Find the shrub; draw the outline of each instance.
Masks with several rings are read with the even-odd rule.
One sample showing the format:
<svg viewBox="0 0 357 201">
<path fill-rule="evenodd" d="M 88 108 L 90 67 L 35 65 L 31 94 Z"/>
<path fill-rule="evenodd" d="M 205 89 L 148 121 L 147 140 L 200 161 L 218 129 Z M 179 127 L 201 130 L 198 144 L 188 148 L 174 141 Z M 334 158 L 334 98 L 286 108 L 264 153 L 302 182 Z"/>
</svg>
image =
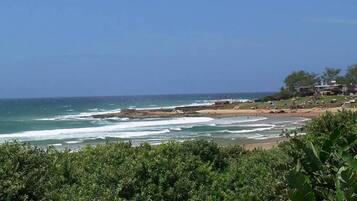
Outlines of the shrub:
<svg viewBox="0 0 357 201">
<path fill-rule="evenodd" d="M 276 168 L 285 163 L 286 155 L 280 149 L 271 152 L 259 151 L 247 152 L 237 145 L 233 146 L 221 147 L 215 143 L 203 140 L 180 143 L 170 143 L 157 146 L 152 146 L 145 144 L 138 147 L 133 147 L 127 143 L 116 143 L 83 148 L 77 152 L 64 151 L 60 152 L 53 149 L 43 150 L 30 145 L 17 143 L 0 145 L 0 186 L 2 190 L 0 194 L 0 200 L 136 200 L 220 200 L 224 199 L 233 200 L 251 200 L 265 198 L 269 199 L 278 198 L 280 190 L 277 190 L 282 183 L 280 174 L 275 174 Z"/>
<path fill-rule="evenodd" d="M 357 200 L 357 162 L 356 158 L 357 154 L 357 132 L 356 112 L 350 112 L 345 111 L 335 114 L 329 113 L 313 120 L 307 127 L 310 135 L 303 138 L 296 138 L 291 140 L 292 149 L 290 149 L 290 153 L 296 164 L 290 172 L 288 179 L 290 187 L 290 196 L 292 200 Z"/>
</svg>

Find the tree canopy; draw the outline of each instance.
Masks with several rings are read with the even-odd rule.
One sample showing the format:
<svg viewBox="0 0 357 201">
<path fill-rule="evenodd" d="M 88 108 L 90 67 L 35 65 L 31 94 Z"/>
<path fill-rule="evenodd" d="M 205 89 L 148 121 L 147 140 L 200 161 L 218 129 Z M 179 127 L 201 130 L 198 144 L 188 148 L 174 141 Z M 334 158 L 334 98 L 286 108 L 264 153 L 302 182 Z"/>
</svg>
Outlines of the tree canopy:
<svg viewBox="0 0 357 201">
<path fill-rule="evenodd" d="M 317 81 L 318 83 L 318 79 L 316 74 L 307 72 L 302 70 L 298 71 L 295 71 L 286 77 L 284 81 L 287 89 L 290 91 L 295 92 L 297 87 L 308 86 L 313 86 Z"/>
<path fill-rule="evenodd" d="M 337 68 L 331 68 L 327 67 L 326 69 L 325 67 L 325 71 L 321 77 L 322 80 L 328 83 L 330 83 L 338 78 L 341 71 L 341 69 Z"/>
<path fill-rule="evenodd" d="M 357 84 L 357 64 L 351 66 L 349 66 L 347 70 L 346 77 L 345 75 L 346 80 L 348 83 L 349 84 Z"/>
</svg>

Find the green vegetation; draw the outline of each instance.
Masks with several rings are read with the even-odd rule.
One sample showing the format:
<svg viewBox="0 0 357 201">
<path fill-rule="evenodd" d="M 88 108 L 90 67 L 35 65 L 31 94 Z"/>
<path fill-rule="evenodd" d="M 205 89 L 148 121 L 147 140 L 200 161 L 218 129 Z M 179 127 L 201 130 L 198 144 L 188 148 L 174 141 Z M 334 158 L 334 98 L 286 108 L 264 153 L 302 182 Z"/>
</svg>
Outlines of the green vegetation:
<svg viewBox="0 0 357 201">
<path fill-rule="evenodd" d="M 273 106 L 271 101 L 262 102 L 264 101 L 251 102 L 241 103 L 234 103 L 231 105 L 224 106 L 226 107 L 222 109 L 231 109 L 239 105 L 239 109 L 249 109 L 253 108 L 260 109 L 288 109 L 305 108 L 305 109 L 317 107 L 323 108 L 327 108 L 340 107 L 344 105 L 345 108 L 357 108 L 357 103 L 343 104 L 346 102 L 357 99 L 354 97 L 337 95 L 335 96 L 326 96 L 316 97 L 312 96 L 300 97 L 296 97 L 275 101 Z"/>
<path fill-rule="evenodd" d="M 306 126 L 307 135 L 294 138 L 289 141 L 283 143 L 277 148 L 265 151 L 261 150 L 247 151 L 237 145 L 221 147 L 213 142 L 205 141 L 196 141 L 180 143 L 171 143 L 155 146 L 144 144 L 138 147 L 134 147 L 129 143 L 116 143 L 83 148 L 77 152 L 63 151 L 58 151 L 52 148 L 45 150 L 21 143 L 9 143 L 0 145 L 0 200 L 290 200 L 357 200 L 357 172 L 356 168 L 357 156 L 357 113 L 344 111 L 336 114 L 327 114 L 314 120 Z"/>
<path fill-rule="evenodd" d="M 328 113 L 322 117 L 314 120 L 306 127 L 310 134 L 302 139 L 292 139 L 289 144 L 291 146 L 290 151 L 290 155 L 294 158 L 295 166 L 290 172 L 287 178 L 290 188 L 289 192 L 290 196 L 293 200 L 357 200 L 357 113 L 344 111 L 335 115 Z"/>
<path fill-rule="evenodd" d="M 280 89 L 280 91 L 270 96 L 265 97 L 259 100 L 259 102 L 263 102 L 277 100 L 283 100 L 295 97 L 311 96 L 314 92 L 313 87 L 321 81 L 325 83 L 330 83 L 333 81 L 337 81 L 338 84 L 353 85 L 357 85 L 357 64 L 347 67 L 347 71 L 345 75 L 340 75 L 342 69 L 338 68 L 325 68 L 325 70 L 320 77 L 318 74 L 307 72 L 302 70 L 293 72 L 287 76 L 284 80 L 285 86 Z M 302 92 L 297 89 L 302 87 L 306 89 Z"/>
<path fill-rule="evenodd" d="M 351 83 L 356 84 L 357 82 L 357 65 L 353 65 L 349 67 L 348 68 L 347 73 L 345 77 L 347 81 L 347 83 Z"/>
<path fill-rule="evenodd" d="M 280 181 L 284 178 L 282 173 L 275 171 L 284 166 L 288 160 L 287 155 L 277 150 L 246 152 L 240 146 L 218 147 L 215 143 L 204 141 L 180 143 L 171 143 L 153 147 L 146 144 L 139 147 L 132 147 L 127 143 L 108 144 L 95 147 L 89 147 L 74 153 L 56 151 L 52 149 L 47 151 L 20 144 L 9 144 L 1 145 L 0 165 L 0 200 L 119 200 L 123 199 L 132 200 L 264 200 L 276 200 L 287 195 Z"/>
<path fill-rule="evenodd" d="M 317 74 L 306 72 L 302 70 L 298 71 L 296 71 L 292 73 L 285 78 L 284 82 L 288 91 L 292 92 L 296 92 L 296 88 L 298 87 L 307 86 L 313 86 L 319 80 Z"/>
<path fill-rule="evenodd" d="M 339 77 L 339 75 L 341 71 L 341 69 L 335 68 L 328 68 L 328 66 L 325 70 L 325 71 L 321 77 L 321 79 L 327 82 L 327 83 L 331 83 L 330 82 L 338 79 Z"/>
</svg>

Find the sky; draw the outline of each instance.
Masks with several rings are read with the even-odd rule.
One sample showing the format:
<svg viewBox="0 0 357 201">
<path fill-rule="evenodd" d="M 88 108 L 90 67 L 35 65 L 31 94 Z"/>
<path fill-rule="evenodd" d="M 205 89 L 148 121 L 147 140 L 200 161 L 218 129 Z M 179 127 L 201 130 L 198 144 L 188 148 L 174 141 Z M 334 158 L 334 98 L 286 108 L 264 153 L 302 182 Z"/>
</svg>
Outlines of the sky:
<svg viewBox="0 0 357 201">
<path fill-rule="evenodd" d="M 200 93 L 251 92 L 277 91 L 283 84 L 284 77 L 292 71 L 301 69 L 318 73 L 322 72 L 325 67 L 337 67 L 344 68 L 357 62 L 357 0 L 313 0 L 290 1 L 282 0 L 259 1 L 223 0 L 219 1 L 199 0 L 152 0 L 148 1 L 126 0 L 34 0 L 28 1 L 0 0 L 0 98 L 130 95 Z"/>
</svg>

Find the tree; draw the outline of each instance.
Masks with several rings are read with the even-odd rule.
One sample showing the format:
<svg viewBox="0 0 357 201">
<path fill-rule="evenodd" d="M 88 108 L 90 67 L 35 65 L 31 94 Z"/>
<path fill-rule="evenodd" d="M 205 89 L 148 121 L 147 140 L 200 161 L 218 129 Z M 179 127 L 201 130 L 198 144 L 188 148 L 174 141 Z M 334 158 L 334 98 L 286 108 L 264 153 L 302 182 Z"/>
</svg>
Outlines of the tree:
<svg viewBox="0 0 357 201">
<path fill-rule="evenodd" d="M 339 76 L 339 75 L 341 71 L 341 69 L 337 68 L 327 68 L 329 67 L 325 68 L 325 71 L 321 77 L 322 80 L 328 83 L 330 83 L 335 80 L 336 81 Z"/>
<path fill-rule="evenodd" d="M 336 82 L 339 84 L 349 84 L 349 83 L 345 76 L 339 76 L 336 78 Z"/>
<path fill-rule="evenodd" d="M 318 78 L 316 74 L 307 72 L 302 70 L 298 71 L 295 71 L 286 77 L 284 81 L 287 89 L 291 92 L 296 92 L 296 88 L 299 87 L 306 86 L 310 86 L 312 87 L 317 81 L 318 83 Z"/>
<path fill-rule="evenodd" d="M 345 78 L 346 78 L 346 82 L 349 84 L 357 84 L 357 64 L 356 64 L 354 65 L 353 65 L 349 67 L 348 66 L 347 72 Z"/>
</svg>

